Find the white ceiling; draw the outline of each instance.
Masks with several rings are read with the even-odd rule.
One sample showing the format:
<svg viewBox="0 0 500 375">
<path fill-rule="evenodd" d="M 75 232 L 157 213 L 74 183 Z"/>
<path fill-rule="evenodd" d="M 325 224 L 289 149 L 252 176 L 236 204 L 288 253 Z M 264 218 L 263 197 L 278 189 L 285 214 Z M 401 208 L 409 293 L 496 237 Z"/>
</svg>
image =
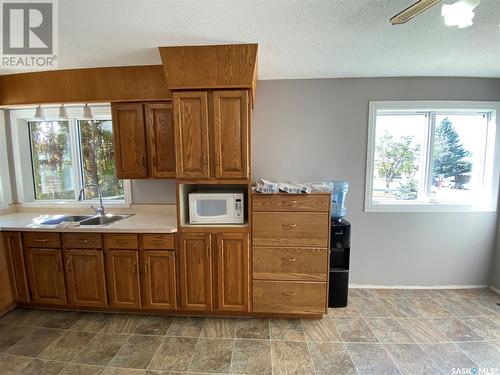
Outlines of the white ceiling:
<svg viewBox="0 0 500 375">
<path fill-rule="evenodd" d="M 466 29 L 446 27 L 440 14 L 440 4 L 404 25 L 391 26 L 388 19 L 415 0 L 317 0 L 313 1 L 263 0 L 107 1 L 59 0 L 59 69 L 83 67 L 154 64 L 161 63 L 157 46 L 238 43 L 259 43 L 259 79 L 389 76 L 457 76 L 500 77 L 500 0 L 482 0 L 477 8 L 473 26 Z M 0 69 L 0 74 L 9 74 L 11 70 Z"/>
</svg>

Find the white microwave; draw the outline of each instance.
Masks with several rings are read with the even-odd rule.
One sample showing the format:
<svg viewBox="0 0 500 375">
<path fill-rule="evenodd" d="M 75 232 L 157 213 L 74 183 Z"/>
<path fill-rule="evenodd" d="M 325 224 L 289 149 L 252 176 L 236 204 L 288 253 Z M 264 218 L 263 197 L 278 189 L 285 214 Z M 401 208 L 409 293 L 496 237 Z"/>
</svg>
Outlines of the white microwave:
<svg viewBox="0 0 500 375">
<path fill-rule="evenodd" d="M 240 224 L 244 223 L 244 193 L 240 191 L 196 191 L 189 194 L 189 220 L 190 224 Z"/>
</svg>

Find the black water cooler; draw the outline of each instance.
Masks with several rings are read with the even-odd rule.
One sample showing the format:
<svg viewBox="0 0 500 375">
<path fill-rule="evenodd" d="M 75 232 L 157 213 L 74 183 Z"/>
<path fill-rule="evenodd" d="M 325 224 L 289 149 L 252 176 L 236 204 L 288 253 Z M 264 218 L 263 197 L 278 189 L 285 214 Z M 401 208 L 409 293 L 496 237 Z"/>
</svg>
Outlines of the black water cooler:
<svg viewBox="0 0 500 375">
<path fill-rule="evenodd" d="M 330 264 L 329 277 L 329 292 L 328 307 L 343 307 L 347 306 L 348 298 L 349 260 L 350 258 L 350 240 L 351 224 L 347 221 L 343 219 L 336 219 L 331 222 Z"/>
</svg>

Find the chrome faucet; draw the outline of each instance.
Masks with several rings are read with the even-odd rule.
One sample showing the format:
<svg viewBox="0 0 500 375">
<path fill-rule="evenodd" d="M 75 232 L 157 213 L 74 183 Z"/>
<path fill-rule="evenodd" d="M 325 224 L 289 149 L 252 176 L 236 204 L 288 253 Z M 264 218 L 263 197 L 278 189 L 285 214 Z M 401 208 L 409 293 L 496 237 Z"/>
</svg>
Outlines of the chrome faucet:
<svg viewBox="0 0 500 375">
<path fill-rule="evenodd" d="M 105 210 L 103 205 L 102 196 L 102 191 L 100 187 L 96 184 L 95 183 L 91 183 L 89 184 L 85 184 L 80 190 L 78 198 L 78 201 L 81 201 L 83 198 L 84 190 L 88 187 L 93 187 L 97 190 L 99 197 L 99 207 L 95 208 L 92 204 L 90 207 L 95 211 L 95 213 L 100 215 L 101 216 L 105 216 Z"/>
</svg>

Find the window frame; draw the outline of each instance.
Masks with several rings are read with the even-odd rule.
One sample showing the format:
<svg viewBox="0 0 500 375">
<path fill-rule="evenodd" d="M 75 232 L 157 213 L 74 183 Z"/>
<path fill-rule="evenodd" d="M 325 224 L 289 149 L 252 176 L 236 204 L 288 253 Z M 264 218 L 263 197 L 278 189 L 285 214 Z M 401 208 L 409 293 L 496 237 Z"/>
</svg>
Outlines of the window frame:
<svg viewBox="0 0 500 375">
<path fill-rule="evenodd" d="M 370 101 L 369 103 L 365 193 L 364 212 L 496 212 L 497 204 L 499 183 L 500 163 L 499 157 L 500 133 L 498 129 L 498 117 L 500 113 L 500 103 L 484 101 Z M 490 199 L 481 204 L 474 203 L 468 204 L 437 202 L 423 202 L 401 201 L 393 203 L 376 203 L 372 201 L 373 178 L 375 169 L 375 147 L 376 119 L 378 111 L 383 111 L 415 113 L 420 112 L 424 113 L 461 112 L 467 113 L 482 112 L 489 112 L 488 132 L 485 153 L 486 157 L 483 168 L 484 180 L 482 185 L 484 192 Z M 427 156 L 424 175 L 425 184 L 429 184 L 429 178 L 432 159 L 432 148 L 435 122 L 429 120 L 432 127 L 427 129 L 425 135 L 427 148 L 425 152 Z M 491 175 L 487 172 L 491 170 Z"/>
<path fill-rule="evenodd" d="M 31 149 L 28 122 L 41 121 L 34 118 L 35 106 L 30 108 L 10 109 L 10 121 L 12 132 L 12 141 L 18 200 L 22 207 L 45 207 L 52 208 L 64 206 L 70 208 L 88 207 L 94 200 L 78 201 L 75 195 L 75 199 L 45 200 L 35 200 L 34 181 L 31 160 Z M 45 120 L 67 120 L 69 124 L 71 151 L 73 163 L 73 176 L 77 190 L 82 186 L 80 149 L 77 125 L 78 120 L 82 120 L 83 105 L 67 105 L 68 119 L 59 119 L 59 107 L 44 107 Z M 131 181 L 123 179 L 124 200 L 116 201 L 103 199 L 103 204 L 108 207 L 123 208 L 129 208 L 131 204 Z M 111 108 L 109 104 L 91 105 L 94 120 L 111 120 Z"/>
<path fill-rule="evenodd" d="M 8 159 L 7 142 L 7 136 L 5 116 L 4 110 L 0 109 L 0 170 L 6 172 L 0 176 L 0 209 L 4 209 L 9 207 L 13 203 L 12 196 L 10 176 L 10 171 Z"/>
</svg>

